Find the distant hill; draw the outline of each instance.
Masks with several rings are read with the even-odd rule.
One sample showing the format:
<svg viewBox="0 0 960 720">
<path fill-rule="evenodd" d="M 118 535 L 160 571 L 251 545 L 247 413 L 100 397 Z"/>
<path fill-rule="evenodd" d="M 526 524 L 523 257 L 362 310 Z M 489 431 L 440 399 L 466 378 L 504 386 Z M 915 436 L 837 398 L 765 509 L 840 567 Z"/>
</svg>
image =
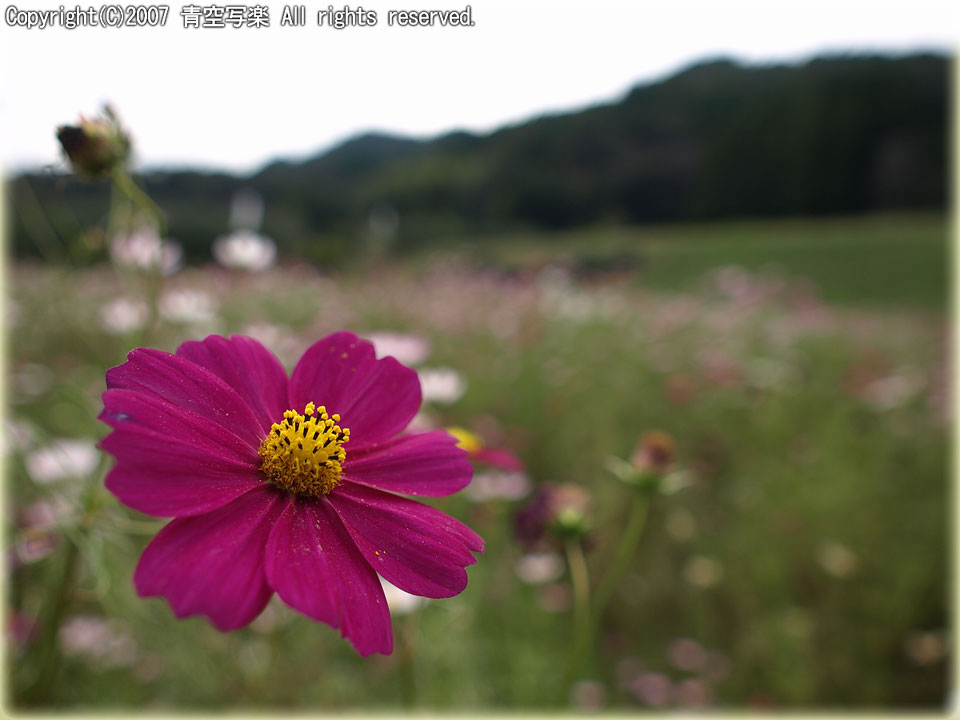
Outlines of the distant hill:
<svg viewBox="0 0 960 720">
<path fill-rule="evenodd" d="M 480 136 L 460 131 L 425 141 L 375 134 L 361 135 L 304 162 L 276 162 L 249 177 L 187 172 L 149 174 L 141 180 L 168 216 L 171 234 L 183 242 L 190 258 L 207 259 L 212 238 L 226 231 L 229 202 L 236 189 L 255 188 L 266 198 L 265 232 L 277 239 L 283 251 L 325 261 L 364 234 L 371 208 L 389 206 L 399 213 L 399 249 L 463 233 L 478 234 L 525 227 L 564 228 L 599 222 L 662 222 L 754 216 L 845 214 L 880 210 L 945 208 L 947 185 L 948 58 L 932 54 L 903 57 L 826 57 L 797 66 L 745 66 L 726 60 L 698 64 L 663 81 L 638 86 L 618 102 L 536 119 Z M 102 220 L 108 207 L 108 187 L 61 176 L 27 175 L 11 180 L 13 251 L 18 254 L 36 253 L 38 235 L 53 231 L 70 241 L 82 227 Z"/>
</svg>

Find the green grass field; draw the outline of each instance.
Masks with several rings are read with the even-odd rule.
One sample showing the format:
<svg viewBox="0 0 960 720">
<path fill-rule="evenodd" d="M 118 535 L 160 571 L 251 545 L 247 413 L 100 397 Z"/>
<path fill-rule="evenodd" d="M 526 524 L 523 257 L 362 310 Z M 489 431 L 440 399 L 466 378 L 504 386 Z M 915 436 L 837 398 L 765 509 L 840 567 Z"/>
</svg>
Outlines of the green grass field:
<svg viewBox="0 0 960 720">
<path fill-rule="evenodd" d="M 9 268 L 7 472 L 10 630 L 7 655 L 14 706 L 72 709 L 235 710 L 278 708 L 286 710 L 687 709 L 941 709 L 948 689 L 948 414 L 946 317 L 946 221 L 936 215 L 829 220 L 761 221 L 698 226 L 615 229 L 473 240 L 465 247 L 331 276 L 292 261 L 256 276 L 190 267 L 165 281 L 168 301 L 156 328 L 120 327 L 105 307 L 118 298 L 143 299 L 142 282 L 105 266 L 79 271 L 12 263 Z M 435 503 L 482 534 L 487 545 L 464 593 L 394 617 L 397 648 L 392 656 L 361 659 L 335 632 L 274 603 L 251 627 L 223 635 L 201 618 L 176 621 L 164 600 L 137 598 L 130 579 L 141 549 L 165 522 L 126 509 L 101 486 L 110 459 L 78 454 L 50 473 L 36 455 L 58 438 L 93 443 L 107 431 L 97 420 L 105 372 L 139 344 L 173 351 L 180 342 L 214 332 L 258 335 L 289 369 L 306 346 L 341 327 L 359 333 L 394 330 L 427 339 L 433 350 L 420 367 L 452 367 L 467 384 L 462 399 L 427 402 L 423 422 L 439 427 L 464 426 L 524 459 L 528 484 L 573 483 L 590 493 L 592 528 L 584 551 L 594 591 L 607 569 L 625 526 L 632 493 L 607 468 L 610 456 L 627 458 L 644 432 L 659 428 L 677 441 L 675 471 L 689 486 L 653 499 L 640 545 L 602 618 L 593 654 L 570 689 L 563 682 L 573 617 L 570 570 L 558 546 L 541 548 L 557 571 L 532 578 L 513 529 L 515 515 L 531 498 L 459 494 Z M 578 259 L 611 257 L 635 253 L 640 265 L 617 274 L 578 276 Z M 76 574 L 62 585 L 70 548 L 76 548 Z"/>
<path fill-rule="evenodd" d="M 691 291 L 706 271 L 724 265 L 738 265 L 756 272 L 764 268 L 813 280 L 825 301 L 854 305 L 944 311 L 949 274 L 949 225 L 943 215 L 892 215 L 764 220 L 637 227 L 604 227 L 556 233 L 533 233 L 472 240 L 470 247 L 477 257 L 508 267 L 523 267 L 543 263 L 564 255 L 588 266 L 619 258 L 634 258 L 638 264 L 637 282 L 664 290 Z"/>
</svg>

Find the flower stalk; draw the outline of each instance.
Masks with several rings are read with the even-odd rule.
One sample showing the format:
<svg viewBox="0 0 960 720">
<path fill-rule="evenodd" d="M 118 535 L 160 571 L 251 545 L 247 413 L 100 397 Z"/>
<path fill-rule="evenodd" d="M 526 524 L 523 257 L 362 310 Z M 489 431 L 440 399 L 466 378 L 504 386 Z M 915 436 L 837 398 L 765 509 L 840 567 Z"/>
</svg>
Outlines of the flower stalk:
<svg viewBox="0 0 960 720">
<path fill-rule="evenodd" d="M 589 664 L 594 635 L 594 625 L 591 621 L 589 575 L 581 539 L 577 537 L 568 537 L 565 543 L 565 551 L 571 575 L 574 599 L 574 630 L 568 666 L 567 677 L 564 688 L 568 688 L 576 679 L 584 667 Z"/>
<path fill-rule="evenodd" d="M 105 458 L 101 458 L 100 464 L 87 487 L 83 499 L 81 516 L 76 528 L 77 534 L 64 533 L 65 542 L 54 590 L 37 621 L 41 633 L 37 648 L 38 665 L 35 677 L 23 693 L 23 698 L 32 704 L 48 700 L 60 666 L 61 656 L 58 643 L 59 631 L 73 597 L 74 588 L 81 564 L 81 546 L 84 534 L 88 532 L 99 509 L 100 482 L 105 464 Z"/>
<path fill-rule="evenodd" d="M 628 521 L 610 566 L 605 575 L 597 592 L 594 607 L 594 622 L 599 624 L 607 605 L 611 599 L 631 562 L 635 554 L 645 526 L 649 504 L 649 497 L 646 493 L 636 492 Z"/>
<path fill-rule="evenodd" d="M 116 166 L 111 174 L 114 189 L 124 195 L 133 206 L 141 211 L 153 224 L 160 240 L 159 250 L 156 264 L 148 270 L 145 292 L 148 315 L 144 328 L 142 342 L 147 345 L 150 341 L 150 334 L 159 320 L 159 300 L 162 289 L 164 244 L 167 230 L 162 212 L 156 204 L 133 180 L 123 166 Z"/>
</svg>

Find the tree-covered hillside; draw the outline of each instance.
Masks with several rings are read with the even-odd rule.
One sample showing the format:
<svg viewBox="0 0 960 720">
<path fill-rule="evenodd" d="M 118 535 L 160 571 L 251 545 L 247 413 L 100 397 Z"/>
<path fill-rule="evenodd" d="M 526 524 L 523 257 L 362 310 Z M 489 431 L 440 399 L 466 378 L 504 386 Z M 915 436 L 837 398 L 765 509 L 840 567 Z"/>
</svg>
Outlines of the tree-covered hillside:
<svg viewBox="0 0 960 720">
<path fill-rule="evenodd" d="M 566 228 L 598 222 L 661 222 L 753 216 L 845 214 L 890 209 L 933 209 L 945 207 L 947 168 L 948 59 L 932 55 L 902 57 L 833 57 L 816 59 L 800 66 L 744 66 L 724 60 L 697 65 L 665 80 L 636 87 L 620 101 L 574 113 L 542 117 L 483 136 L 458 131 L 429 141 L 365 134 L 301 163 L 277 162 L 248 177 L 188 172 L 146 174 L 141 180 L 166 213 L 171 234 L 183 243 L 189 258 L 207 259 L 212 238 L 226 231 L 232 193 L 243 187 L 257 189 L 266 199 L 265 232 L 277 240 L 282 251 L 319 260 L 363 236 L 372 209 L 386 207 L 399 213 L 399 249 L 469 231 L 473 234 L 521 228 Z M 16 254 L 34 254 L 52 232 L 69 244 L 81 227 L 98 222 L 107 213 L 109 187 L 51 174 L 31 174 L 11 181 L 13 248 Z"/>
</svg>

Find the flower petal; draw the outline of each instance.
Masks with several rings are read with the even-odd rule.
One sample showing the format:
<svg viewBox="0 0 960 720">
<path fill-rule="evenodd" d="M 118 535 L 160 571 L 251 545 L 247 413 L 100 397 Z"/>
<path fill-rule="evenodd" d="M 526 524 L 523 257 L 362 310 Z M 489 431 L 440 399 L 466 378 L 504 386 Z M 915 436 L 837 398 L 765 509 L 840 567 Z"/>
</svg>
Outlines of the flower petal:
<svg viewBox="0 0 960 720">
<path fill-rule="evenodd" d="M 338 332 L 319 341 L 306 350 L 292 373 L 289 386 L 290 406 L 299 411 L 309 402 L 325 406 L 329 414 L 340 413 L 344 426 L 351 430 L 350 448 L 356 449 L 390 438 L 405 428 L 419 409 L 421 398 L 419 380 L 415 371 L 402 365 L 390 356 L 377 361 L 373 345 L 348 332 Z"/>
<path fill-rule="evenodd" d="M 272 424 L 281 420 L 283 413 L 287 408 L 287 378 L 285 370 L 279 361 L 271 352 L 255 339 L 233 334 L 229 339 L 215 335 L 210 335 L 202 341 L 187 341 L 178 347 L 176 354 L 205 368 L 222 379 L 242 397 L 259 422 L 264 435 L 268 433 Z"/>
<path fill-rule="evenodd" d="M 179 619 L 192 614 L 205 614 L 219 630 L 225 631 L 239 628 L 249 623 L 262 611 L 272 592 L 266 581 L 263 567 L 264 551 L 272 527 L 289 501 L 288 496 L 268 487 L 261 487 L 248 492 L 227 505 L 204 515 L 175 519 L 165 526 L 146 548 L 135 571 L 134 580 L 139 596 L 164 596 Z"/>
<path fill-rule="evenodd" d="M 483 552 L 483 541 L 476 533 L 452 517 L 424 504 L 358 485 L 343 484 L 327 497 L 328 502 L 337 512 L 360 551 L 377 572 L 388 581 L 408 593 L 434 598 L 450 597 L 463 591 L 467 584 L 467 575 L 463 567 L 477 563 L 471 551 Z"/>
<path fill-rule="evenodd" d="M 496 448 L 484 447 L 471 454 L 473 460 L 498 468 L 511 471 L 523 471 L 525 468 L 525 463 L 507 450 Z"/>
<path fill-rule="evenodd" d="M 473 469 L 466 452 L 457 446 L 457 439 L 441 430 L 417 434 L 400 436 L 372 448 L 357 452 L 347 444 L 347 457 L 343 467 L 343 479 L 348 481 L 399 493 L 423 496 L 442 496 L 454 493 L 468 485 L 472 477 Z"/>
<path fill-rule="evenodd" d="M 106 477 L 106 485 L 123 503 L 137 510 L 156 516 L 184 516 L 200 514 L 224 505 L 260 483 L 258 454 L 229 430 L 157 397 L 128 390 L 108 390 L 103 394 L 104 408 L 98 419 L 116 429 L 99 443 L 101 448 L 115 456 L 117 464 Z"/>
<path fill-rule="evenodd" d="M 393 647 L 393 635 L 388 608 L 381 585 L 376 574 L 360 553 L 338 517 L 326 501 L 298 500 L 289 504 L 271 532 L 266 551 L 265 568 L 268 582 L 284 602 L 310 617 L 340 630 L 363 657 L 376 652 L 389 654 Z"/>
<path fill-rule="evenodd" d="M 108 389 L 126 389 L 161 398 L 177 406 L 194 412 L 228 429 L 256 450 L 263 436 L 257 420 L 242 398 L 224 381 L 208 370 L 184 358 L 153 349 L 137 349 L 129 353 L 127 362 L 107 371 L 106 380 Z"/>
</svg>

